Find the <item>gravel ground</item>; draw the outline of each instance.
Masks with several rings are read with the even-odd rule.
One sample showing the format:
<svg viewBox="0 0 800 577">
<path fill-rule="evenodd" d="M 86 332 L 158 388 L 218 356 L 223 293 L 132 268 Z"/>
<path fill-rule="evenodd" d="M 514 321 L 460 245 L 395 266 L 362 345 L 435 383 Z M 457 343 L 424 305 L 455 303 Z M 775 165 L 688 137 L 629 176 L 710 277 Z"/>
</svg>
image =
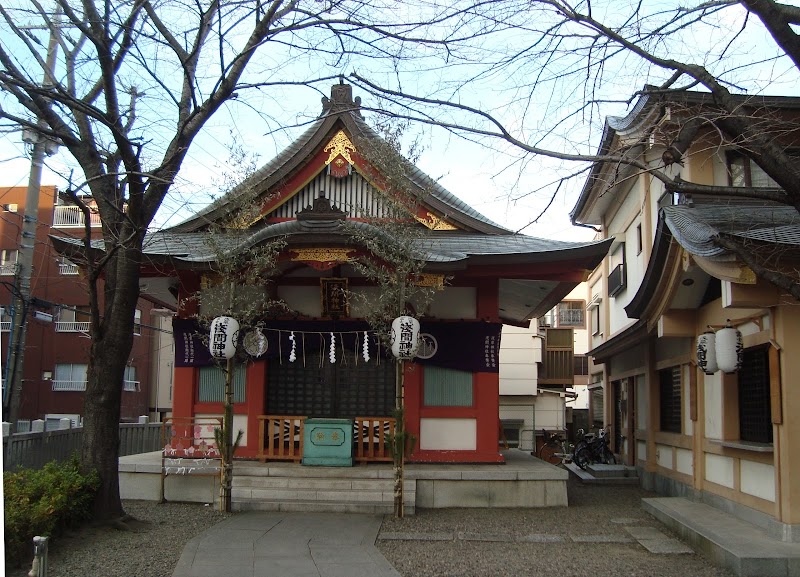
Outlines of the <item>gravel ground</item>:
<svg viewBox="0 0 800 577">
<path fill-rule="evenodd" d="M 107 527 L 87 527 L 74 533 L 56 538 L 49 546 L 48 565 L 48 577 L 171 577 L 186 542 L 228 516 L 212 507 L 199 504 L 168 503 L 161 505 L 154 502 L 138 501 L 124 501 L 124 507 L 127 513 L 136 519 L 129 530 Z M 30 563 L 26 568 L 11 570 L 6 567 L 7 577 L 26 577 L 30 567 Z"/>
<path fill-rule="evenodd" d="M 418 510 L 415 516 L 400 519 L 388 518 L 383 523 L 382 532 L 405 533 L 469 533 L 477 535 L 508 535 L 510 540 L 519 535 L 535 534 L 561 537 L 560 542 L 544 543 L 504 543 L 459 540 L 447 541 L 378 540 L 377 547 L 404 577 L 460 576 L 481 577 L 553 576 L 564 577 L 639 577 L 728 577 L 734 574 L 715 566 L 698 554 L 653 554 L 637 542 L 573 542 L 571 536 L 621 541 L 630 538 L 624 527 L 653 527 L 667 535 L 675 537 L 664 525 L 641 510 L 641 498 L 655 495 L 632 486 L 588 486 L 571 478 L 568 488 L 569 507 L 542 509 L 456 509 Z"/>
<path fill-rule="evenodd" d="M 652 495 L 636 487 L 585 486 L 571 479 L 569 486 L 569 507 L 552 509 L 469 509 L 419 510 L 415 516 L 402 519 L 385 518 L 381 533 L 469 533 L 480 536 L 508 535 L 511 542 L 514 536 L 534 534 L 557 536 L 559 543 L 510 542 L 393 540 L 378 540 L 377 547 L 404 577 L 454 576 L 487 577 L 549 576 L 570 577 L 584 576 L 728 577 L 732 574 L 713 565 L 698 554 L 653 554 L 636 542 L 574 542 L 571 537 L 587 537 L 617 541 L 629 539 L 625 526 L 654 527 L 666 534 L 671 532 L 641 510 L 640 499 Z M 49 577 L 170 577 L 186 542 L 226 516 L 204 505 L 127 501 L 125 510 L 139 521 L 132 530 L 88 527 L 74 534 L 60 537 L 51 544 L 49 559 Z M 26 577 L 29 566 L 7 572 L 8 577 Z"/>
</svg>

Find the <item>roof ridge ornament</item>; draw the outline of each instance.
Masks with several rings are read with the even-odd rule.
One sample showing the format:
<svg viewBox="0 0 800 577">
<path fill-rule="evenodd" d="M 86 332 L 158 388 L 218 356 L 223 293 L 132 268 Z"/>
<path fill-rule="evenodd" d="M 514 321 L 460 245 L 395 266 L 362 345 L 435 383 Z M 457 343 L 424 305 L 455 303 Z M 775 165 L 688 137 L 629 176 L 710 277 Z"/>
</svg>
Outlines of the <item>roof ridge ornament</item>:
<svg viewBox="0 0 800 577">
<path fill-rule="evenodd" d="M 340 77 L 340 83 L 331 87 L 331 98 L 323 96 L 321 100 L 323 108 L 320 117 L 345 112 L 350 112 L 363 119 L 361 112 L 361 97 L 352 98 L 352 86 L 344 83 L 343 77 Z"/>
</svg>

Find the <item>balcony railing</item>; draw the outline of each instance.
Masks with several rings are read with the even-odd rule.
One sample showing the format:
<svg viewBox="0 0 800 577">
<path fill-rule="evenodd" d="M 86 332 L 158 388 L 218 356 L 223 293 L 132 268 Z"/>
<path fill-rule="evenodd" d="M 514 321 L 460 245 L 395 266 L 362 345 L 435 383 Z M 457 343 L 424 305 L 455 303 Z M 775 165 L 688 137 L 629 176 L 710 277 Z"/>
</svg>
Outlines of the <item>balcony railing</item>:
<svg viewBox="0 0 800 577">
<path fill-rule="evenodd" d="M 0 322 L 0 332 L 10 332 L 11 328 L 11 321 L 4 321 Z"/>
<path fill-rule="evenodd" d="M 82 332 L 84 333 L 89 332 L 90 326 L 90 322 L 86 321 L 74 322 L 76 321 L 59 321 L 55 323 L 55 332 Z"/>
<path fill-rule="evenodd" d="M 76 381 L 54 380 L 52 382 L 52 391 L 85 391 L 87 381 Z M 123 390 L 129 392 L 138 392 L 140 389 L 140 381 L 135 381 L 125 380 L 123 383 Z"/>
<path fill-rule="evenodd" d="M 16 271 L 16 261 L 11 263 L 6 263 L 0 264 L 0 275 L 7 276 L 11 276 L 15 275 Z"/>
<path fill-rule="evenodd" d="M 78 275 L 78 266 L 74 264 L 70 263 L 59 263 L 59 274 L 64 275 Z"/>
<path fill-rule="evenodd" d="M 85 222 L 84 215 L 79 206 L 70 205 L 63 205 L 54 207 L 53 223 L 53 227 L 60 228 L 70 228 L 83 227 Z M 98 227 L 102 224 L 98 212 L 92 211 L 90 221 L 91 227 Z"/>
<path fill-rule="evenodd" d="M 56 380 L 52 380 L 52 391 L 86 391 L 86 381 L 74 381 Z"/>
<path fill-rule="evenodd" d="M 584 326 L 584 309 L 573 309 L 559 308 L 558 312 L 559 326 Z"/>
<path fill-rule="evenodd" d="M 129 392 L 138 392 L 140 389 L 140 381 L 125 380 L 123 384 L 123 390 Z"/>
</svg>

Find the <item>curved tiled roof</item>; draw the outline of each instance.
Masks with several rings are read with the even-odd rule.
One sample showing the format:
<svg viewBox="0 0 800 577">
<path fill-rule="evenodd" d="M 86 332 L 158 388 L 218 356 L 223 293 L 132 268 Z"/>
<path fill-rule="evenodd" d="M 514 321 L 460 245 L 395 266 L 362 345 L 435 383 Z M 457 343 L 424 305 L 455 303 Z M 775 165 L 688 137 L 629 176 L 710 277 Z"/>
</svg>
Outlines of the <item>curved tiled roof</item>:
<svg viewBox="0 0 800 577">
<path fill-rule="evenodd" d="M 344 225 L 339 222 L 332 221 L 326 225 L 310 227 L 301 221 L 293 220 L 244 231 L 240 234 L 213 235 L 213 247 L 210 240 L 212 236 L 208 231 L 182 232 L 171 229 L 148 234 L 143 242 L 143 254 L 145 258 L 161 259 L 165 258 L 187 263 L 210 263 L 216 261 L 221 252 L 238 252 L 277 238 L 284 238 L 291 242 L 298 240 L 313 242 L 316 237 L 327 243 L 336 240 L 344 244 L 352 244 L 353 234 L 349 227 L 354 227 L 371 235 L 386 234 L 379 227 L 363 222 L 352 221 Z M 532 237 L 520 234 L 490 235 L 478 233 L 436 232 L 414 241 L 419 257 L 429 263 L 454 263 L 468 260 L 472 257 L 516 257 L 528 261 L 545 262 L 554 259 L 570 258 L 569 251 L 596 253 L 600 259 L 606 252 L 610 241 L 570 242 Z M 54 241 L 77 248 L 83 247 L 80 239 L 53 237 Z M 103 251 L 103 240 L 95 240 L 92 247 Z"/>
<path fill-rule="evenodd" d="M 726 255 L 728 251 L 714 242 L 714 238 L 721 233 L 748 240 L 788 246 L 800 247 L 800 215 L 794 207 L 782 206 L 725 206 L 703 205 L 692 207 L 677 205 L 662 208 L 665 222 L 673 236 L 687 251 L 698 256 L 715 257 Z"/>
<path fill-rule="evenodd" d="M 360 137 L 367 141 L 382 139 L 364 120 L 360 112 L 360 98 L 353 101 L 349 84 L 333 86 L 331 100 L 323 99 L 323 113 L 294 142 L 232 190 L 172 229 L 178 231 L 189 231 L 198 230 L 224 215 L 226 207 L 249 191 L 256 190 L 264 192 L 298 169 L 303 161 L 321 145 L 337 123 L 341 123 L 352 137 Z M 468 205 L 398 153 L 396 161 L 406 167 L 406 174 L 411 183 L 419 189 L 425 191 L 425 203 L 449 220 L 456 221 L 469 228 L 492 234 L 513 234 L 509 230 L 494 222 Z"/>
</svg>

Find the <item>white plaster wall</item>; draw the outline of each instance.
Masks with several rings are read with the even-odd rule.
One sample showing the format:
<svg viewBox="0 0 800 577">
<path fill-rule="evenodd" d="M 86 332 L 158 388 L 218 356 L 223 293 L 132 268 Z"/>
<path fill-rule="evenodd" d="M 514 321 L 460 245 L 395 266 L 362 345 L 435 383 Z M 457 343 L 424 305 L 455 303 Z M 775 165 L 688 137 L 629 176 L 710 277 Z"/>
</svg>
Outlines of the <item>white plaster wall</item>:
<svg viewBox="0 0 800 577">
<path fill-rule="evenodd" d="M 644 441 L 637 441 L 637 449 L 636 454 L 637 460 L 643 461 L 647 461 L 647 443 Z"/>
<path fill-rule="evenodd" d="M 287 306 L 301 314 L 313 317 L 320 317 L 322 314 L 322 307 L 319 286 L 279 286 L 277 289 L 277 297 L 285 302 Z"/>
<path fill-rule="evenodd" d="M 705 477 L 708 481 L 730 488 L 734 488 L 734 461 L 732 458 L 711 454 L 705 454 Z"/>
<path fill-rule="evenodd" d="M 680 473 L 692 476 L 693 474 L 693 451 L 679 448 L 675 450 L 675 456 L 676 470 Z"/>
<path fill-rule="evenodd" d="M 535 353 L 535 346 L 534 329 L 503 325 L 499 358 L 499 389 L 500 395 L 537 395 L 537 368 Z"/>
<path fill-rule="evenodd" d="M 578 395 L 576 399 L 567 402 L 566 405 L 575 409 L 588 409 L 589 399 L 589 394 L 588 385 L 574 385 L 572 388 L 574 392 Z"/>
<path fill-rule="evenodd" d="M 537 430 L 545 429 L 550 430 L 560 430 L 566 428 L 565 417 L 565 399 L 558 395 L 546 393 L 542 393 L 537 396 L 536 401 L 535 426 Z"/>
<path fill-rule="evenodd" d="M 436 292 L 434 297 L 428 308 L 428 315 L 441 319 L 473 319 L 477 317 L 476 289 L 469 287 L 445 287 L 444 290 Z"/>
<path fill-rule="evenodd" d="M 233 422 L 233 433 L 234 441 L 239 430 L 243 430 L 243 434 L 240 446 L 247 446 L 247 427 L 248 419 L 247 415 L 234 415 Z M 206 424 L 202 425 L 200 439 L 204 439 L 207 443 L 211 444 L 215 443 L 213 431 L 208 431 Z M 213 418 L 222 418 L 223 414 L 195 414 L 196 419 Z"/>
<path fill-rule="evenodd" d="M 673 469 L 674 464 L 673 461 L 673 448 L 668 445 L 656 444 L 656 460 L 658 465 L 665 468 L 669 469 Z"/>
<path fill-rule="evenodd" d="M 704 412 L 704 426 L 706 438 L 715 439 L 722 439 L 722 392 L 721 377 L 722 373 L 718 372 L 713 375 L 707 375 L 701 372 L 698 378 L 703 380 Z"/>
<path fill-rule="evenodd" d="M 477 427 L 475 419 L 460 419 L 422 418 L 420 422 L 420 449 L 425 450 L 475 450 L 477 446 Z"/>
<path fill-rule="evenodd" d="M 774 502 L 776 498 L 775 487 L 775 469 L 773 465 L 741 460 L 740 463 L 740 485 L 741 491 L 759 498 Z"/>
<path fill-rule="evenodd" d="M 534 435 L 534 416 L 536 397 L 530 397 L 518 396 L 504 397 L 501 396 L 500 400 L 499 413 L 500 419 L 520 419 L 524 422 L 520 429 L 520 443 L 519 448 L 523 450 L 530 451 L 534 449 L 533 443 Z"/>
<path fill-rule="evenodd" d="M 640 221 L 640 217 L 635 217 L 640 210 L 640 192 L 638 186 L 631 186 L 621 206 L 609 224 L 609 236 L 614 236 L 617 240 L 625 243 L 626 281 L 626 288 L 615 296 L 609 298 L 610 328 L 612 336 L 630 324 L 631 320 L 627 317 L 624 308 L 636 293 L 643 277 L 644 268 L 642 255 L 637 255 L 636 236 L 636 226 Z M 621 255 L 616 247 L 611 249 L 610 258 L 609 274 L 617 261 L 621 262 Z"/>
</svg>

